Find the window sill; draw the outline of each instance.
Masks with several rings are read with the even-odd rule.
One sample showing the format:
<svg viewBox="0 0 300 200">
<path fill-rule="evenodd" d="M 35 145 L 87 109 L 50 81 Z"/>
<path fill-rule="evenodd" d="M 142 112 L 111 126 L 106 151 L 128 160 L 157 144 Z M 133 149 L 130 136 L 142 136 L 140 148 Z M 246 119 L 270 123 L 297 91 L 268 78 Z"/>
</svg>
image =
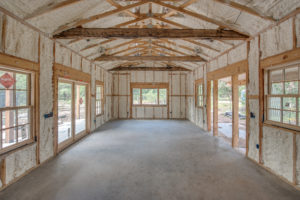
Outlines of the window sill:
<svg viewBox="0 0 300 200">
<path fill-rule="evenodd" d="M 300 131 L 300 127 L 298 126 L 291 125 L 285 124 L 278 122 L 270 121 L 268 120 L 263 123 L 263 126 L 267 126 L 272 128 L 279 129 L 285 131 L 294 133 L 298 133 L 299 135 Z"/>
<path fill-rule="evenodd" d="M 104 116 L 104 113 L 103 113 L 96 115 L 96 117 L 99 117 Z"/>
<path fill-rule="evenodd" d="M 38 143 L 32 139 L 29 140 L 25 141 L 21 143 L 14 145 L 11 146 L 4 149 L 0 151 L 0 158 L 6 157 L 6 156 L 10 155 L 10 154 L 23 149 L 36 143 Z"/>
</svg>

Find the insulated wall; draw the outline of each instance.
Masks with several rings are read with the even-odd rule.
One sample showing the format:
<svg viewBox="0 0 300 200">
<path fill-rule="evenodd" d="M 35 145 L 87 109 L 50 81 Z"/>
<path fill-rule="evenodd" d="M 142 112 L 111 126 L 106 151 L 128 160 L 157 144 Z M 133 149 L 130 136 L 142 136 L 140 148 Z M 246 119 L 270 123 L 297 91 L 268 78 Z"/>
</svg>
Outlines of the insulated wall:
<svg viewBox="0 0 300 200">
<path fill-rule="evenodd" d="M 12 183 L 22 176 L 41 164 L 50 159 L 55 155 L 54 142 L 54 122 L 53 117 L 45 118 L 44 115 L 53 112 L 55 98 L 54 100 L 53 73 L 53 69 L 54 63 L 62 64 L 66 67 L 90 74 L 91 76 L 90 90 L 91 94 L 91 127 L 91 131 L 100 126 L 111 118 L 111 95 L 111 85 L 112 76 L 110 73 L 74 52 L 68 49 L 41 33 L 34 30 L 30 27 L 25 25 L 11 17 L 0 13 L 0 53 L 2 57 L 1 64 L 5 67 L 12 67 L 9 65 L 5 65 L 2 63 L 12 63 L 12 65 L 22 65 L 23 62 L 38 66 L 37 78 L 38 82 L 35 85 L 36 100 L 35 104 L 39 105 L 36 112 L 38 116 L 36 116 L 38 127 L 35 132 L 35 141 L 8 152 L 0 155 L 0 189 Z M 104 106 L 104 114 L 98 117 L 94 114 L 95 108 L 95 80 L 104 81 L 105 92 L 104 96 L 106 104 Z M 7 57 L 9 60 L 2 60 Z"/>
<path fill-rule="evenodd" d="M 249 41 L 243 42 L 238 46 L 212 60 L 206 64 L 194 70 L 193 78 L 189 79 L 189 84 L 195 84 L 195 80 L 199 79 L 203 79 L 206 85 L 208 74 L 213 73 L 226 73 L 226 67 L 242 61 L 247 60 L 248 68 L 247 96 L 248 102 L 247 106 L 248 112 L 248 123 L 247 127 L 248 133 L 248 146 L 247 157 L 263 166 L 267 169 L 294 185 L 299 186 L 300 182 L 300 136 L 299 131 L 293 130 L 264 123 L 265 109 L 266 102 L 262 103 L 267 90 L 268 77 L 263 75 L 264 70 L 272 66 L 274 62 L 282 64 L 300 60 L 299 51 L 300 53 L 300 14 L 293 15 L 254 37 Z M 195 98 L 194 96 L 189 102 L 190 110 L 187 118 L 205 130 L 205 125 L 199 120 L 199 116 L 193 102 Z M 200 116 L 206 116 L 206 110 L 203 110 L 204 114 L 200 114 Z M 262 66 L 262 63 L 271 63 L 267 65 Z M 205 89 L 205 97 L 207 92 Z"/>
<path fill-rule="evenodd" d="M 112 108 L 113 118 L 118 119 L 126 119 L 130 118 L 137 119 L 186 119 L 187 107 L 186 101 L 188 101 L 189 93 L 187 77 L 190 74 L 187 72 L 179 72 L 157 71 L 130 71 L 126 72 L 121 72 L 113 73 L 113 104 Z M 131 100 L 130 83 L 151 83 L 158 84 L 163 83 L 163 84 L 167 83 L 169 87 L 168 90 L 168 102 L 167 106 L 132 106 Z"/>
</svg>

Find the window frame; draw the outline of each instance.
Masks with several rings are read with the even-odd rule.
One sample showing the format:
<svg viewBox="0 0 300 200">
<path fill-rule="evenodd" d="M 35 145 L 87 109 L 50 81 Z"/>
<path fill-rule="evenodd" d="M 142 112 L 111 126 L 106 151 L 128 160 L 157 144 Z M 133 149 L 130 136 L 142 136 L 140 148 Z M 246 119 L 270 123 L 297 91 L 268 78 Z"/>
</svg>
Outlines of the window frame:
<svg viewBox="0 0 300 200">
<path fill-rule="evenodd" d="M 203 79 L 199 79 L 195 81 L 195 106 L 198 108 L 203 108 L 205 107 L 204 102 L 205 102 L 204 99 L 205 95 L 204 94 L 204 83 Z M 201 84 L 202 86 L 202 93 L 203 94 L 199 95 L 198 89 Z M 202 106 L 199 105 L 199 97 L 202 96 Z"/>
<path fill-rule="evenodd" d="M 168 83 L 151 83 L 147 84 L 143 83 L 131 83 L 131 92 L 130 96 L 131 100 L 131 104 L 133 107 L 140 106 L 158 107 L 167 107 L 169 102 L 168 103 L 169 95 L 169 87 Z M 144 89 L 157 89 L 157 104 L 143 104 L 142 101 L 142 90 Z M 133 101 L 133 89 L 139 89 L 140 91 L 140 93 L 139 104 L 134 104 Z M 160 100 L 159 97 L 160 89 L 166 89 L 166 104 L 160 104 Z"/>
<path fill-rule="evenodd" d="M 13 150 L 17 149 L 21 147 L 35 142 L 36 123 L 36 111 L 38 107 L 36 103 L 36 97 L 37 85 L 36 87 L 37 81 L 37 77 L 36 72 L 32 70 L 24 69 L 21 67 L 14 66 L 10 67 L 5 65 L 1 65 L 0 68 L 1 71 L 9 72 L 14 73 L 14 77 L 16 73 L 20 74 L 24 74 L 27 75 L 27 90 L 24 90 L 20 89 L 20 91 L 26 91 L 27 93 L 27 105 L 23 106 L 16 106 L 16 91 L 18 91 L 19 90 L 15 88 L 16 82 L 14 85 L 13 91 L 14 106 L 0 108 L 0 155 L 2 155 Z M 15 110 L 16 112 L 16 125 L 8 128 L 15 128 L 17 129 L 16 138 L 16 143 L 8 146 L 7 147 L 3 147 L 2 135 L 2 131 L 8 129 L 6 128 L 2 129 L 2 119 L 3 111 L 7 111 L 9 110 Z M 29 125 L 30 130 L 29 131 L 28 135 L 28 139 L 24 140 L 25 141 L 18 142 L 18 127 L 24 126 L 25 125 Z M 28 109 L 29 111 L 28 120 L 29 122 L 25 124 L 19 125 L 18 122 L 18 115 L 17 111 L 22 109 Z"/>
<path fill-rule="evenodd" d="M 95 106 L 96 112 L 95 110 L 96 117 L 104 115 L 104 98 L 105 100 L 104 95 L 104 83 L 101 81 L 96 80 L 95 89 Z M 101 103 L 101 112 L 99 113 L 97 113 L 97 101 L 100 101 Z M 97 99 L 97 87 L 101 87 L 102 88 L 101 90 L 100 99 Z"/>
<path fill-rule="evenodd" d="M 265 108 L 264 113 L 266 117 L 264 123 L 267 124 L 276 126 L 293 130 L 300 131 L 300 104 L 299 106 L 300 98 L 300 63 L 298 60 L 298 62 L 282 64 L 280 65 L 268 68 L 265 71 L 264 76 L 267 80 L 265 85 L 266 91 L 264 95 L 264 99 L 265 103 L 264 108 Z M 290 82 L 292 81 L 287 81 L 285 77 L 285 70 L 289 68 L 293 68 L 294 67 L 298 67 L 298 80 L 294 80 L 298 82 L 298 93 L 296 94 L 285 94 L 285 82 Z M 282 90 L 283 90 L 282 94 L 272 94 L 272 84 L 270 75 L 272 71 L 276 71 L 277 70 L 282 70 L 282 81 L 276 82 L 277 83 L 282 83 L 283 87 Z M 283 122 L 283 113 L 284 111 L 293 112 L 297 113 L 296 114 L 296 125 L 292 124 L 286 123 Z M 289 98 L 287 97 L 292 97 L 296 98 L 296 106 L 295 111 L 291 110 L 284 109 L 283 100 L 283 98 Z M 271 98 L 272 97 L 279 97 L 280 99 L 280 109 L 270 108 L 269 102 L 269 98 Z M 271 120 L 269 118 L 269 110 L 276 110 L 280 111 L 280 122 Z"/>
</svg>

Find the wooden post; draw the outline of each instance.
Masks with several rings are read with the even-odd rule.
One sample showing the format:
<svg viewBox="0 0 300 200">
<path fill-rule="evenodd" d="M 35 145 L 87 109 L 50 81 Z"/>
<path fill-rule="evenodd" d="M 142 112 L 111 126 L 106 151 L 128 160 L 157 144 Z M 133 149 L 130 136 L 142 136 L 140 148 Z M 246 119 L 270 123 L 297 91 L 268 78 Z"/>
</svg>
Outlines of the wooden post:
<svg viewBox="0 0 300 200">
<path fill-rule="evenodd" d="M 213 83 L 213 134 L 214 136 L 218 136 L 218 80 L 214 80 Z"/>
<path fill-rule="evenodd" d="M 211 131 L 211 82 L 209 79 L 207 82 L 207 88 L 206 95 L 207 93 L 206 100 L 206 105 L 207 121 L 207 131 Z"/>
<path fill-rule="evenodd" d="M 233 148 L 237 148 L 239 143 L 239 98 L 238 89 L 239 85 L 238 82 L 238 75 L 234 75 L 230 78 L 232 78 L 232 146 Z"/>
<path fill-rule="evenodd" d="M 80 85 L 76 85 L 75 88 L 76 86 L 76 98 L 75 103 L 76 101 L 75 105 L 76 103 L 76 112 L 75 110 L 76 114 L 75 117 L 76 119 L 80 119 Z"/>
</svg>

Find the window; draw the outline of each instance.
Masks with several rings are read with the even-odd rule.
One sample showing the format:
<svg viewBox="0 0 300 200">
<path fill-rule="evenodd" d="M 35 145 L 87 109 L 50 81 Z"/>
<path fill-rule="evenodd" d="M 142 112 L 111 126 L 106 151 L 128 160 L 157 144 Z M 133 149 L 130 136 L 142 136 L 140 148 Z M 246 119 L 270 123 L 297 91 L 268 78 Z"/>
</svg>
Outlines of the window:
<svg viewBox="0 0 300 200">
<path fill-rule="evenodd" d="M 196 103 L 197 107 L 203 107 L 204 105 L 204 96 L 203 87 L 203 83 L 199 83 L 197 84 L 196 85 L 196 89 L 197 101 Z"/>
<path fill-rule="evenodd" d="M 104 106 L 103 97 L 104 96 L 103 93 L 104 93 L 103 88 L 103 84 L 97 84 L 96 87 L 96 114 L 97 116 L 103 114 L 103 104 Z"/>
<path fill-rule="evenodd" d="M 14 146 L 18 146 L 22 144 L 27 142 L 32 139 L 31 128 L 32 101 L 31 98 L 31 81 L 32 75 L 29 73 L 8 70 L 0 68 L 0 129 L 0 151 L 5 150 Z"/>
<path fill-rule="evenodd" d="M 167 105 L 167 88 L 133 88 L 132 91 L 132 104 L 135 105 Z"/>
<path fill-rule="evenodd" d="M 300 92 L 299 88 L 300 76 L 300 69 L 299 65 L 294 65 L 273 69 L 267 71 L 269 79 L 268 86 L 269 91 L 267 97 L 266 95 L 267 101 L 267 120 L 280 123 L 284 125 L 295 126 L 300 126 Z"/>
</svg>

